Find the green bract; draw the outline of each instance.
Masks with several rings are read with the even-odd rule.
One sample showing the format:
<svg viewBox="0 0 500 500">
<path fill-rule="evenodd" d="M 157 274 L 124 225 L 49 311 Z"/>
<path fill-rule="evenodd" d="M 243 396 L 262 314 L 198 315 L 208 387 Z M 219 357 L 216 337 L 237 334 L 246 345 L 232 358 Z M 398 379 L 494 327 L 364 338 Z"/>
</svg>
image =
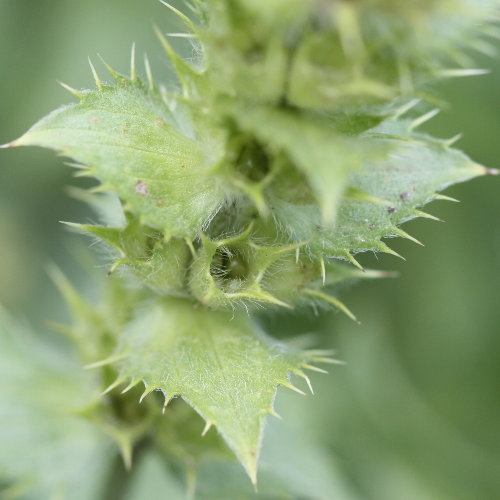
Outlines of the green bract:
<svg viewBox="0 0 500 500">
<path fill-rule="evenodd" d="M 84 362 L 94 367 L 107 394 L 87 418 L 117 442 L 128 462 L 135 443 L 146 434 L 144 422 L 163 431 L 153 403 L 139 412 L 129 398 L 122 403 L 132 417 L 119 422 L 110 417 L 110 406 L 124 399 L 111 390 L 118 386 L 133 393 L 141 383 L 146 387 L 141 398 L 155 390 L 163 392 L 166 406 L 172 397 L 183 397 L 210 425 L 214 425 L 245 468 L 254 484 L 266 415 L 272 412 L 277 385 L 292 387 L 290 373 L 306 378 L 303 368 L 317 369 L 310 362 L 331 362 L 322 353 L 297 351 L 262 334 L 253 311 L 258 308 L 320 305 L 337 308 L 355 317 L 335 296 L 338 284 L 361 278 L 382 277 L 386 274 L 363 270 L 354 255 L 367 251 L 393 253 L 383 239 L 399 236 L 417 242 L 399 226 L 414 217 L 435 218 L 420 209 L 432 200 L 451 199 L 439 193 L 450 185 L 491 172 L 452 147 L 454 140 L 438 140 L 416 129 L 434 114 L 425 85 L 438 78 L 480 73 L 467 66 L 469 49 L 488 50 L 487 42 L 478 30 L 495 11 L 498 1 L 444 0 L 440 1 L 346 0 L 193 0 L 185 14 L 170 6 L 186 27 L 195 55 L 189 62 L 176 53 L 165 36 L 158 34 L 178 79 L 166 87 L 156 84 L 146 63 L 146 82 L 138 76 L 133 57 L 130 77 L 109 69 L 113 83 L 104 84 L 92 65 L 96 90 L 70 90 L 79 101 L 52 112 L 9 146 L 43 145 L 75 160 L 82 175 L 96 178 L 101 185 L 95 189 L 117 195 L 122 226 L 68 224 L 104 242 L 113 260 L 110 271 L 126 269 L 140 286 L 133 290 L 116 276 L 100 313 L 84 303 L 60 276 L 59 282 L 75 314 L 75 326 L 64 329 L 75 340 Z"/>
</svg>

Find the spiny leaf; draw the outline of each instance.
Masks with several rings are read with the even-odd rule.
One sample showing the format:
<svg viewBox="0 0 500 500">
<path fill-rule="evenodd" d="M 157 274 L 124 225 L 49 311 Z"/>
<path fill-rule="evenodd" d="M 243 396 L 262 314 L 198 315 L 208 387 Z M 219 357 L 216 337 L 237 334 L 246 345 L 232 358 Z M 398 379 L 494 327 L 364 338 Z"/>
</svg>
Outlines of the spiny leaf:
<svg viewBox="0 0 500 500">
<path fill-rule="evenodd" d="M 375 137 L 389 145 L 390 154 L 384 157 L 364 162 L 363 168 L 350 173 L 347 182 L 357 190 L 367 194 L 364 199 L 347 195 L 340 204 L 336 223 L 334 227 L 323 224 L 318 208 L 311 204 L 296 205 L 291 200 L 273 199 L 273 215 L 283 229 L 293 241 L 309 241 L 307 248 L 314 254 L 352 260 L 352 254 L 369 250 L 394 253 L 381 239 L 396 236 L 415 240 L 397 226 L 415 217 L 432 217 L 418 208 L 439 197 L 438 192 L 455 183 L 464 181 L 479 175 L 488 174 L 488 170 L 472 161 L 463 153 L 447 146 L 446 142 L 431 138 L 424 134 L 412 132 L 412 120 L 387 120 L 364 134 Z"/>
<path fill-rule="evenodd" d="M 110 273 L 121 266 L 125 266 L 145 284 L 160 295 L 186 295 L 186 276 L 190 258 L 190 249 L 183 239 L 173 237 L 166 239 L 162 233 L 146 226 L 141 225 L 135 217 L 128 215 L 126 227 L 119 228 L 81 224 L 67 223 L 70 227 L 87 234 L 95 236 L 115 250 L 119 257 L 111 267 Z"/>
<path fill-rule="evenodd" d="M 277 385 L 291 386 L 289 379 L 289 372 L 300 369 L 300 364 L 305 362 L 305 358 L 292 352 L 287 352 L 284 346 L 272 341 L 260 333 L 247 316 L 222 312 L 209 311 L 194 307 L 192 303 L 177 299 L 172 299 L 149 305 L 125 331 L 117 353 L 126 357 L 116 363 L 120 375 L 132 379 L 142 379 L 146 387 L 145 394 L 155 389 L 162 390 L 167 401 L 176 396 L 181 396 L 210 424 L 214 425 L 235 453 L 254 483 L 266 416 L 272 411 Z"/>
<path fill-rule="evenodd" d="M 176 117 L 169 109 L 158 94 L 145 87 L 140 80 L 131 81 L 120 75 L 115 86 L 105 86 L 95 91 L 86 91 L 81 94 L 79 103 L 62 107 L 41 120 L 11 146 L 36 145 L 51 148 L 88 166 L 92 172 L 103 184 L 104 188 L 115 192 L 125 201 L 130 210 L 140 218 L 142 222 L 164 232 L 192 238 L 214 210 L 222 203 L 224 196 L 216 185 L 214 178 L 207 175 L 210 161 L 205 157 L 201 144 L 197 142 L 189 125 Z M 217 148 L 207 144 L 208 156 L 212 156 Z"/>
</svg>

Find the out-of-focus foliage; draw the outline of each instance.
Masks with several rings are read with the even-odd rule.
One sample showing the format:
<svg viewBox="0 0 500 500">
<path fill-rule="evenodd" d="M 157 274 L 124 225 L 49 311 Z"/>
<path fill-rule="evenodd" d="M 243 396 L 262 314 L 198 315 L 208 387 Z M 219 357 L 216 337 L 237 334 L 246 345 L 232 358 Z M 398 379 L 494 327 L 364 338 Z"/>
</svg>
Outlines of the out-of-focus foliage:
<svg viewBox="0 0 500 500">
<path fill-rule="evenodd" d="M 500 324 L 497 307 L 500 277 L 500 249 L 498 183 L 482 178 L 465 187 L 456 187 L 447 193 L 463 201 L 460 206 L 436 205 L 432 212 L 449 222 L 439 227 L 413 221 L 412 232 L 421 242 L 432 241 L 431 248 L 417 248 L 406 242 L 395 242 L 392 247 L 405 253 L 411 266 L 386 257 L 376 264 L 401 272 L 399 280 L 373 283 L 343 296 L 354 311 L 360 311 L 361 327 L 332 314 L 322 316 L 322 335 L 349 365 L 333 370 L 331 375 L 315 377 L 316 397 L 298 401 L 299 396 L 279 396 L 276 407 L 286 422 L 269 426 L 262 459 L 261 498 L 400 500 L 494 498 L 498 492 L 499 402 Z M 37 116 L 41 116 L 67 98 L 54 81 L 54 76 L 71 84 L 91 84 L 85 64 L 86 56 L 100 51 L 120 69 L 126 68 L 129 43 L 134 39 L 140 52 L 146 49 L 160 78 L 167 74 L 148 20 L 162 18 L 162 26 L 168 22 L 164 8 L 151 1 L 132 2 L 125 7 L 122 2 L 32 2 L 25 0 L 4 0 L 0 5 L 0 116 L 0 143 L 19 136 Z M 85 254 L 57 221 L 95 217 L 65 194 L 65 186 L 79 184 L 52 154 L 38 150 L 3 151 L 0 160 L 0 302 L 41 325 L 42 319 L 63 317 L 61 302 L 45 276 L 44 264 L 54 260 L 84 288 L 87 282 L 79 262 Z M 453 107 L 427 127 L 445 138 L 463 131 L 466 135 L 459 145 L 480 163 L 498 167 L 498 152 L 500 64 L 496 63 L 493 73 L 480 79 L 447 83 L 441 87 L 441 94 Z M 159 498 L 183 498 L 184 482 L 175 465 L 167 464 L 154 452 L 139 456 L 126 499 Z M 222 461 L 202 466 L 196 499 L 253 498 L 255 494 L 236 465 Z M 275 333 L 307 333 L 310 315 L 266 319 Z M 364 255 L 363 264 L 375 266 L 373 258 Z M 110 447 L 104 452 L 109 460 L 116 452 Z M 105 269 L 95 268 L 95 274 L 105 275 Z M 53 338 L 51 334 L 41 331 L 40 336 Z M 291 493 L 283 495 L 284 484 Z"/>
</svg>

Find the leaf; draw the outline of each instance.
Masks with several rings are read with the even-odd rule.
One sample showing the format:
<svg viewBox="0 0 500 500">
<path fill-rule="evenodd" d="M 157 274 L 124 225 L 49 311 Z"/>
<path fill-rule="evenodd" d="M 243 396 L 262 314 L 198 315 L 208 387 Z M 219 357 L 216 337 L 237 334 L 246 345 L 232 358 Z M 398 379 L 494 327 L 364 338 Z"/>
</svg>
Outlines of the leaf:
<svg viewBox="0 0 500 500">
<path fill-rule="evenodd" d="M 238 109 L 234 117 L 240 127 L 245 131 L 254 135 L 275 153 L 283 153 L 290 159 L 294 166 L 303 174 L 312 190 L 319 205 L 323 221 L 329 224 L 334 222 L 338 205 L 347 186 L 348 175 L 353 171 L 360 169 L 367 157 L 376 158 L 386 149 L 382 143 L 366 138 L 353 138 L 336 132 L 332 122 L 311 114 L 262 106 L 253 106 L 243 109 Z M 289 172 L 285 171 L 284 175 L 289 176 Z"/>
<path fill-rule="evenodd" d="M 156 91 L 149 89 L 138 79 L 133 81 L 114 73 L 116 81 L 114 86 L 99 86 L 98 90 L 78 92 L 80 103 L 61 107 L 41 120 L 19 139 L 9 146 L 37 145 L 53 149 L 75 160 L 88 167 L 87 174 L 98 178 L 103 184 L 103 188 L 117 193 L 131 211 L 140 218 L 141 222 L 166 233 L 193 238 L 204 223 L 223 201 L 224 196 L 217 186 L 214 178 L 208 175 L 208 168 L 217 149 L 214 144 L 203 144 L 197 142 L 191 127 L 182 116 L 174 115 Z"/>
<path fill-rule="evenodd" d="M 96 388 L 94 378 L 84 372 L 69 352 L 52 347 L 46 339 L 36 338 L 33 333 L 9 319 L 2 310 L 0 316 L 0 438 L 0 479 L 13 483 L 23 499 L 64 499 L 93 500 L 97 497 L 106 467 L 110 440 L 87 421 L 77 416 L 77 411 L 93 400 Z"/>
<path fill-rule="evenodd" d="M 184 296 L 188 293 L 184 290 L 190 255 L 189 247 L 183 239 L 172 237 L 167 240 L 162 233 L 151 228 L 140 224 L 137 219 L 129 215 L 125 226 L 120 228 L 80 224 L 66 223 L 71 227 L 86 234 L 95 236 L 109 246 L 118 254 L 118 258 L 111 267 L 110 273 L 121 266 L 125 266 L 145 284 L 157 293 L 163 295 L 171 295 Z"/>
<path fill-rule="evenodd" d="M 295 372 L 304 377 L 300 367 L 305 361 L 305 357 L 286 350 L 284 346 L 265 337 L 245 315 L 211 311 L 194 307 L 192 303 L 179 299 L 170 299 L 162 302 L 150 303 L 125 330 L 116 354 L 124 358 L 115 364 L 119 370 L 119 379 L 143 380 L 146 387 L 144 396 L 155 390 L 162 390 L 166 404 L 173 397 L 180 396 L 194 408 L 207 422 L 207 428 L 214 425 L 239 459 L 253 482 L 255 483 L 257 465 L 267 414 L 274 413 L 273 406 L 277 385 L 282 385 L 294 389 L 289 380 L 289 372 Z"/>
<path fill-rule="evenodd" d="M 276 197 L 272 199 L 274 218 L 292 241 L 309 241 L 307 248 L 314 255 L 352 260 L 352 255 L 364 251 L 394 252 L 380 239 L 398 236 L 415 240 L 398 227 L 405 222 L 416 217 L 434 218 L 419 209 L 434 199 L 448 199 L 438 193 L 449 186 L 489 172 L 488 170 L 472 161 L 463 153 L 450 147 L 448 143 L 413 131 L 415 121 L 388 119 L 364 134 L 388 144 L 389 155 L 371 160 L 365 159 L 362 169 L 350 173 L 346 181 L 350 186 L 339 206 L 337 220 L 333 227 L 322 223 L 320 211 L 314 204 L 297 204 Z"/>
</svg>

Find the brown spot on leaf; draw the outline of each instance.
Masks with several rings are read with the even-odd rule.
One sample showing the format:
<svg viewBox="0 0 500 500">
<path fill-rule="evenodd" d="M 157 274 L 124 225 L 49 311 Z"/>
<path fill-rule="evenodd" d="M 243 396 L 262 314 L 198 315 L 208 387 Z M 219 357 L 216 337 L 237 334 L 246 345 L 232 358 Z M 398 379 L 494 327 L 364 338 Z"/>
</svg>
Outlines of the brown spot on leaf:
<svg viewBox="0 0 500 500">
<path fill-rule="evenodd" d="M 399 196 L 402 201 L 408 201 L 410 197 L 410 196 L 408 192 L 404 192 L 399 195 Z"/>
<path fill-rule="evenodd" d="M 370 224 L 369 227 L 370 230 L 372 230 L 376 229 L 376 225 L 374 224 Z"/>
<path fill-rule="evenodd" d="M 142 196 L 148 196 L 149 194 L 149 192 L 147 184 L 142 181 L 139 180 L 136 184 L 135 187 L 135 191 Z"/>
<path fill-rule="evenodd" d="M 393 213 L 397 210 L 396 209 L 395 207 L 388 207 L 387 211 L 389 211 L 387 212 L 391 214 Z"/>
</svg>

